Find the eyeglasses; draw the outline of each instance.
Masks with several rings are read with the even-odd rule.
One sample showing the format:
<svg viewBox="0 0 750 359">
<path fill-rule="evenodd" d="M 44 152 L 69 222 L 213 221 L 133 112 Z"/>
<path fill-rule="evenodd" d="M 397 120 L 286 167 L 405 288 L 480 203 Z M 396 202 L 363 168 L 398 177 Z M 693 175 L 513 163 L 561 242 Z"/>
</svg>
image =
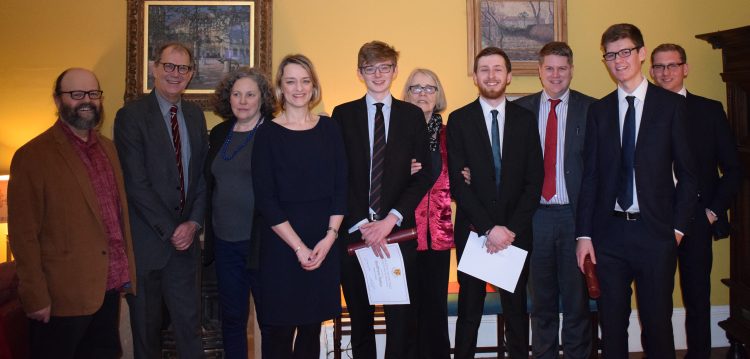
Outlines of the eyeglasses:
<svg viewBox="0 0 750 359">
<path fill-rule="evenodd" d="M 62 91 L 58 94 L 67 94 L 74 100 L 82 100 L 86 95 L 92 100 L 100 99 L 102 97 L 103 91 L 97 90 L 93 90 L 89 91 Z"/>
<path fill-rule="evenodd" d="M 652 65 L 652 69 L 656 72 L 660 73 L 664 71 L 667 68 L 670 72 L 675 70 L 679 67 L 685 64 L 682 62 L 680 63 L 672 63 L 664 65 L 665 64 L 656 64 Z"/>
<path fill-rule="evenodd" d="M 637 46 L 633 48 L 619 50 L 618 52 L 608 52 L 603 55 L 604 60 L 609 61 L 614 61 L 618 55 L 621 58 L 625 58 L 629 57 L 634 50 L 638 50 L 643 46 Z"/>
<path fill-rule="evenodd" d="M 416 95 L 423 94 L 421 93 L 428 94 L 433 94 L 437 92 L 438 88 L 434 86 L 429 85 L 427 86 L 413 85 L 408 87 L 408 91 L 413 94 Z"/>
<path fill-rule="evenodd" d="M 377 70 L 381 73 L 391 73 L 393 69 L 396 66 L 393 64 L 380 64 L 382 65 L 374 66 L 375 65 L 367 66 L 360 66 L 359 69 L 364 73 L 368 75 L 376 74 L 375 73 Z"/>
<path fill-rule="evenodd" d="M 185 74 L 192 70 L 192 67 L 187 65 L 177 65 L 173 63 L 162 63 L 162 65 L 165 71 L 166 72 L 170 73 L 177 69 L 178 73 L 181 74 Z"/>
</svg>

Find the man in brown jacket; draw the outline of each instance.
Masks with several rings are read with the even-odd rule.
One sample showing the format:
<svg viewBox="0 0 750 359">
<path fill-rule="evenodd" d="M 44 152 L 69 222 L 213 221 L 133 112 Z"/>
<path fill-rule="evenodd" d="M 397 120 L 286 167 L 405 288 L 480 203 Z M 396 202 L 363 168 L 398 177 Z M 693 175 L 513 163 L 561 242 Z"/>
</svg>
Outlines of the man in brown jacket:
<svg viewBox="0 0 750 359">
<path fill-rule="evenodd" d="M 73 68 L 63 72 L 56 80 L 53 97 L 60 117 L 52 127 L 23 146 L 13 155 L 8 193 L 9 221 L 9 241 L 17 262 L 20 297 L 25 311 L 30 319 L 32 358 L 118 358 L 121 351 L 118 330 L 120 293 L 134 288 L 135 268 L 121 168 L 113 143 L 99 134 L 96 129 L 101 120 L 101 91 L 96 76 L 88 70 Z"/>
</svg>

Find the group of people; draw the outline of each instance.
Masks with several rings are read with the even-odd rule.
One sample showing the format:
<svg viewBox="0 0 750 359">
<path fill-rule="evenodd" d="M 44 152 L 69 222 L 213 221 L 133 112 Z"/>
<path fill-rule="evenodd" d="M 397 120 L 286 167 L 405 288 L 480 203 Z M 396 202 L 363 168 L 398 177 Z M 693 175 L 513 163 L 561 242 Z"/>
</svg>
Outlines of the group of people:
<svg viewBox="0 0 750 359">
<path fill-rule="evenodd" d="M 160 358 L 163 307 L 167 307 L 180 359 L 202 357 L 198 274 L 201 250 L 198 233 L 205 232 L 204 263 L 215 262 L 226 358 L 246 358 L 250 292 L 255 302 L 264 358 L 318 358 L 321 323 L 341 314 L 340 287 L 351 318 L 351 349 L 354 358 L 376 358 L 374 314 L 358 258 L 346 254 L 346 245 L 363 241 L 378 257 L 390 257 L 385 238 L 396 229 L 416 228 L 417 240 L 400 243 L 411 304 L 384 306 L 386 325 L 385 358 L 451 358 L 447 308 L 450 251 L 455 245 L 460 260 L 471 231 L 486 237 L 486 251 L 494 254 L 514 245 L 530 252 L 514 292 L 499 290 L 505 323 L 506 344 L 510 358 L 529 358 L 529 313 L 533 357 L 558 358 L 560 344 L 566 358 L 588 358 L 593 344 L 582 264 L 588 256 L 595 264 L 602 288 L 598 303 L 604 358 L 627 358 L 631 284 L 635 280 L 645 354 L 652 358 L 675 358 L 671 320 L 674 273 L 679 259 L 687 322 L 688 357 L 708 358 L 710 351 L 709 304 L 712 236 L 717 236 L 742 177 L 734 143 L 721 104 L 686 92 L 683 82 L 689 70 L 684 48 L 666 43 L 652 50 L 650 74 L 658 86 L 649 83 L 641 71 L 647 52 L 640 29 L 630 24 L 615 24 L 602 34 L 603 60 L 618 88 L 600 101 L 571 89 L 574 53 L 564 42 L 550 42 L 539 51 L 539 76 L 543 90 L 511 102 L 505 95 L 512 78 L 511 60 L 501 48 L 485 47 L 474 59 L 473 78 L 479 98 L 451 113 L 445 127 L 440 113 L 447 107 L 444 89 L 435 72 L 420 68 L 410 72 L 399 101 L 390 92 L 398 70 L 398 51 L 380 40 L 363 44 L 357 56 L 357 75 L 367 88 L 365 96 L 335 107 L 331 117 L 311 112 L 322 98 L 322 88 L 312 62 L 303 55 L 287 55 L 279 63 L 273 83 L 258 69 L 240 68 L 225 75 L 213 97 L 214 111 L 225 120 L 208 132 L 202 110 L 181 97 L 194 72 L 191 49 L 179 43 L 164 44 L 154 55 L 154 91 L 117 111 L 113 142 L 98 134 L 103 94 L 92 71 L 68 68 L 56 80 L 53 95 L 59 118 L 51 128 L 19 149 L 12 160 L 9 190 L 9 239 L 17 261 L 20 297 L 31 324 L 31 347 L 34 358 L 117 358 L 120 352 L 118 326 L 120 294 L 125 293 L 130 310 L 135 358 Z M 454 358 L 474 358 L 487 283 L 458 271 L 459 289 Z M 451 200 L 456 203 L 455 226 L 451 219 Z M 562 333 L 559 337 L 559 313 L 563 313 Z"/>
</svg>

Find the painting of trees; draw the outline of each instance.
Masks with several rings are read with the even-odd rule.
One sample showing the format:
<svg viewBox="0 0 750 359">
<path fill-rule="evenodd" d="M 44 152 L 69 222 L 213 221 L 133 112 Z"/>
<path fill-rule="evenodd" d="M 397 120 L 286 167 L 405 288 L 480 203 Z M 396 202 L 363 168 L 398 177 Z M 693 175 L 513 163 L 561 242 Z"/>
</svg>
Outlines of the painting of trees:
<svg viewBox="0 0 750 359">
<path fill-rule="evenodd" d="M 481 47 L 496 46 L 504 49 L 513 61 L 535 61 L 537 52 L 545 43 L 555 40 L 555 0 L 540 0 L 536 1 L 516 0 L 479 0 L 480 15 Z"/>
<path fill-rule="evenodd" d="M 225 73 L 241 66 L 249 66 L 253 63 L 252 28 L 251 20 L 253 12 L 252 5 L 160 5 L 147 5 L 148 24 L 147 51 L 149 60 L 153 58 L 160 45 L 169 42 L 181 42 L 191 49 L 195 58 L 195 72 L 188 89 L 212 89 Z M 151 87 L 153 80 L 149 69 L 148 85 Z"/>
</svg>

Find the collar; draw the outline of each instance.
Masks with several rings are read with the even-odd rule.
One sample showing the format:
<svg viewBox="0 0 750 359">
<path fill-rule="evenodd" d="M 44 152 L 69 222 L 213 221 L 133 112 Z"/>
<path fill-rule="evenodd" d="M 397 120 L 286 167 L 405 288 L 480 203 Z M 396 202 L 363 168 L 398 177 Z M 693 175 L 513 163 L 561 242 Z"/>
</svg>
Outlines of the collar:
<svg viewBox="0 0 750 359">
<path fill-rule="evenodd" d="M 618 96 L 618 101 L 621 102 L 625 101 L 625 96 L 633 96 L 639 100 L 639 102 L 644 102 L 648 86 L 648 82 L 644 76 L 642 81 L 636 89 L 631 93 L 627 93 L 622 87 L 618 86 L 617 92 Z"/>
<path fill-rule="evenodd" d="M 687 95 L 687 91 L 685 87 L 683 85 L 682 89 L 677 92 L 679 94 L 683 96 L 684 97 L 688 96 Z"/>
<path fill-rule="evenodd" d="M 83 147 L 90 147 L 96 145 L 98 142 L 97 136 L 95 136 L 95 131 L 89 130 L 88 140 L 85 141 L 76 135 L 71 128 L 60 119 L 59 118 L 56 124 L 60 127 L 65 134 L 68 139 L 72 141 L 76 145 Z"/>
<path fill-rule="evenodd" d="M 498 110 L 499 114 L 504 114 L 505 107 L 507 99 L 504 95 L 503 99 L 500 104 L 496 107 L 492 107 L 484 98 L 480 96 L 479 98 L 479 102 L 482 108 L 482 110 L 484 114 L 488 114 L 491 110 Z"/>
<path fill-rule="evenodd" d="M 563 103 L 567 104 L 569 99 L 570 91 L 569 87 L 563 94 L 563 95 L 557 98 L 561 100 L 561 103 Z M 552 99 L 547 93 L 546 90 L 543 90 L 541 99 L 544 103 Z"/>
<path fill-rule="evenodd" d="M 376 103 L 382 103 L 384 104 L 384 108 L 390 108 L 392 104 L 393 97 L 390 93 L 381 101 L 376 101 L 368 92 L 365 97 L 366 103 L 368 107 L 368 109 Z"/>
<path fill-rule="evenodd" d="M 176 105 L 178 109 L 178 113 L 181 109 L 181 100 L 174 104 L 170 102 L 159 94 L 159 93 L 155 88 L 153 91 L 157 99 L 157 100 L 161 113 L 165 116 L 167 115 L 172 105 Z"/>
</svg>

